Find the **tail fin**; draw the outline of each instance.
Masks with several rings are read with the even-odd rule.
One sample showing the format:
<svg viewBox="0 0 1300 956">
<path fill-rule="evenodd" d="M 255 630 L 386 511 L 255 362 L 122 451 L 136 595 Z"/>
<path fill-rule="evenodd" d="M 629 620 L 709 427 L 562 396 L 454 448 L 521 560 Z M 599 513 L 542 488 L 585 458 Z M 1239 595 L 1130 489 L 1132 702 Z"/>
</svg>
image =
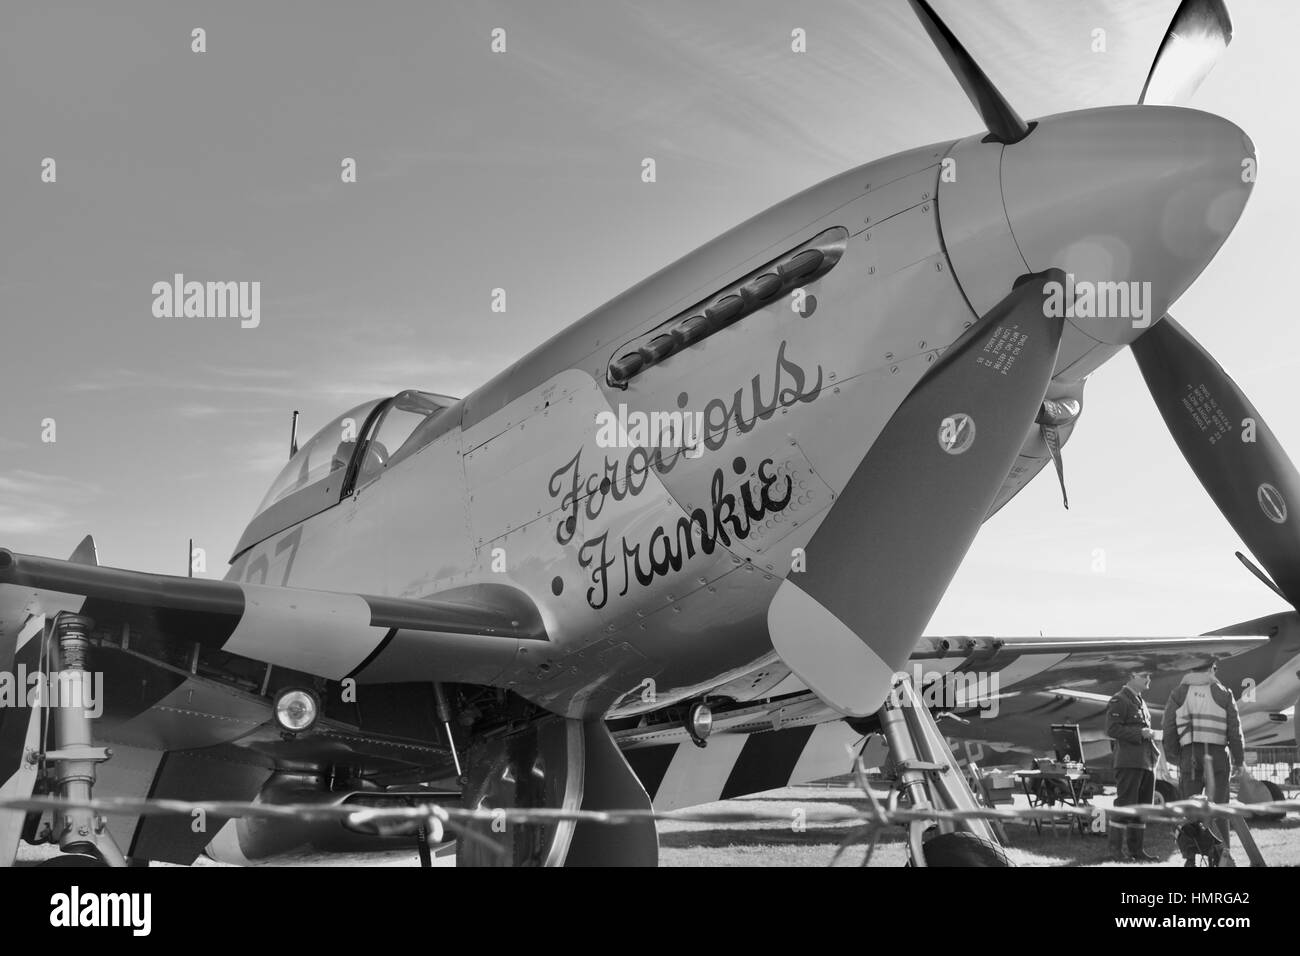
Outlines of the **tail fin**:
<svg viewBox="0 0 1300 956">
<path fill-rule="evenodd" d="M 98 566 L 97 547 L 93 535 L 87 534 L 73 551 L 68 560 L 73 563 L 91 566 Z"/>
</svg>

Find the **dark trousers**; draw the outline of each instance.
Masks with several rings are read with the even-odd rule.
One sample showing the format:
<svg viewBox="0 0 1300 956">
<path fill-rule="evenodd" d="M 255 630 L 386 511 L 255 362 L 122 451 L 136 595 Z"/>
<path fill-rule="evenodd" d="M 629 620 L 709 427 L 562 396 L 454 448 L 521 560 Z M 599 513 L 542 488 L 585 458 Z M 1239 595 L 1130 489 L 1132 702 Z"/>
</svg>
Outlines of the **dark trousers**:
<svg viewBox="0 0 1300 956">
<path fill-rule="evenodd" d="M 1152 803 L 1154 798 L 1154 772 L 1148 769 L 1134 768 L 1116 768 L 1117 792 L 1114 803 L 1116 807 Z M 1121 832 L 1126 829 L 1140 847 L 1140 833 L 1145 830 L 1145 821 L 1135 820 L 1113 821 L 1109 824 Z"/>
<path fill-rule="evenodd" d="M 1180 754 L 1180 799 L 1186 799 L 1206 791 L 1212 803 L 1229 803 L 1230 766 L 1226 746 L 1210 744 L 1192 744 L 1185 747 Z M 1229 841 L 1230 827 L 1225 819 L 1219 818 L 1209 824 L 1226 845 Z M 1207 754 L 1211 760 L 1213 781 L 1213 786 L 1208 789 L 1204 764 Z"/>
<path fill-rule="evenodd" d="M 1134 768 L 1118 768 L 1116 772 L 1117 782 L 1117 793 L 1114 806 L 1123 806 L 1152 803 L 1154 796 L 1154 772 L 1148 769 Z"/>
</svg>

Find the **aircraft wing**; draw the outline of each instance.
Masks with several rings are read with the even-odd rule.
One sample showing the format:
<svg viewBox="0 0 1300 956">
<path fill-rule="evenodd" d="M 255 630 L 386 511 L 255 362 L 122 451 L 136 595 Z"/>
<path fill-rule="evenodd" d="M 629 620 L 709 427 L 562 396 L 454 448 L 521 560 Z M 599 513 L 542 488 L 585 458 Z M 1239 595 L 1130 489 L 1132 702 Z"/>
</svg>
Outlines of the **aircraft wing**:
<svg viewBox="0 0 1300 956">
<path fill-rule="evenodd" d="M 1159 637 L 934 637 L 921 640 L 910 659 L 910 666 L 921 673 L 923 680 L 938 680 L 937 674 L 984 674 L 990 684 L 997 683 L 994 693 L 1028 693 L 1062 689 L 1112 695 L 1134 669 L 1147 669 L 1158 675 L 1182 675 L 1208 658 L 1224 659 L 1265 646 L 1270 637 L 1263 635 L 1207 635 Z"/>
<path fill-rule="evenodd" d="M 332 681 L 354 676 L 358 684 L 418 680 L 490 684 L 524 656 L 551 648 L 537 606 L 520 590 L 497 584 L 462 585 L 420 600 L 169 576 L 99 566 L 89 537 L 67 561 L 0 550 L 0 672 L 33 674 L 40 669 L 44 624 L 61 611 L 81 614 L 94 620 L 97 676 L 113 693 L 96 726 L 96 741 L 112 744 L 114 758 L 97 768 L 97 796 L 252 800 L 275 768 L 303 759 L 341 762 L 402 780 L 414 773 L 428 774 L 450 762 L 446 743 L 411 735 L 406 726 L 384 724 L 363 733 L 339 694 L 332 694 L 313 735 L 290 743 L 269 726 L 271 708 L 266 687 L 286 685 L 285 671 Z M 212 837 L 192 830 L 186 818 L 110 816 L 109 825 L 124 852 L 142 858 L 188 864 Z M 22 699 L 0 712 L 0 796 L 30 795 L 37 769 L 23 754 L 40 749 L 39 710 Z M 0 867 L 13 859 L 27 814 L 0 812 Z M 427 698 L 414 696 L 414 708 L 428 707 Z M 398 693 L 383 700 L 406 700 Z"/>
<path fill-rule="evenodd" d="M 547 648 L 547 633 L 535 604 L 522 592 L 506 585 L 482 584 L 459 587 L 420 600 L 163 575 L 98 566 L 81 554 L 67 561 L 0 550 L 0 647 L 11 646 L 24 622 L 35 615 L 71 611 L 91 617 L 98 628 L 121 634 L 126 626 L 131 642 L 158 641 L 215 650 L 333 680 L 355 675 L 359 681 L 393 679 L 417 657 L 423 672 L 442 680 L 488 684 L 531 646 Z"/>
<path fill-rule="evenodd" d="M 939 730 L 962 743 L 958 758 L 979 760 L 985 752 L 978 745 L 1021 753 L 1051 752 L 1051 723 L 1092 724 L 1104 716 L 1109 699 L 1137 666 L 1155 671 L 1156 702 L 1192 667 L 1209 657 L 1228 658 L 1268 645 L 1268 636 L 1213 635 L 1146 638 L 1084 637 L 924 638 L 910 657 L 907 672 L 935 710 L 945 712 Z M 713 728 L 706 749 L 694 745 L 680 719 L 656 721 L 649 715 L 615 722 L 610 729 L 659 811 L 665 811 L 848 774 L 856 754 L 874 741 L 875 751 L 862 754 L 869 767 L 884 759 L 882 746 L 792 678 L 784 678 L 767 691 L 781 695 L 714 708 Z M 1098 733 L 1085 732 L 1085 747 L 1110 749 L 1102 727 Z"/>
</svg>

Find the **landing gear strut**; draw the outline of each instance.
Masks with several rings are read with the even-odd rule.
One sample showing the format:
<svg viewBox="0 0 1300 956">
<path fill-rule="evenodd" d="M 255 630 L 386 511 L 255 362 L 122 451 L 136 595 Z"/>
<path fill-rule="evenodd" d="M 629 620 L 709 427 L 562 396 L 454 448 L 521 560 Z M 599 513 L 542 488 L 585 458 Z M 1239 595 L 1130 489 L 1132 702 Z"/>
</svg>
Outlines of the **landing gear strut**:
<svg viewBox="0 0 1300 956">
<path fill-rule="evenodd" d="M 109 759 L 112 751 L 92 745 L 92 719 L 86 706 L 91 699 L 91 677 L 86 668 L 89 632 L 94 623 L 89 618 L 64 612 L 56 616 L 53 627 L 52 666 L 46 680 L 51 700 L 41 702 L 51 713 L 54 723 L 55 749 L 44 754 L 46 765 L 53 763 L 52 790 L 69 801 L 89 801 L 92 796 L 96 765 Z M 66 861 L 79 859 L 85 865 L 93 865 L 98 859 L 110 866 L 125 867 L 127 862 L 109 833 L 105 819 L 88 809 L 70 808 L 56 812 L 53 836 L 66 856 L 50 862 L 56 865 L 78 865 Z"/>
<path fill-rule="evenodd" d="M 878 714 L 896 775 L 895 788 L 915 809 L 972 810 L 981 806 L 932 716 L 906 677 L 897 682 Z M 986 820 L 970 819 L 958 822 L 912 821 L 908 831 L 911 866 L 1009 866 L 993 828 Z M 925 832 L 937 826 L 938 834 L 926 839 Z"/>
</svg>

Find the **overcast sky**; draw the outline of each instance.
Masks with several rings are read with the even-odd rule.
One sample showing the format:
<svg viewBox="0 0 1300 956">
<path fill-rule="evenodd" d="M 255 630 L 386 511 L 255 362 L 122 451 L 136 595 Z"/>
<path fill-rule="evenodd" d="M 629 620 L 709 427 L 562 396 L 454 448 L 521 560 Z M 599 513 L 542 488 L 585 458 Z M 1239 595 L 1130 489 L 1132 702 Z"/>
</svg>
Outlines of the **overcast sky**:
<svg viewBox="0 0 1300 956">
<path fill-rule="evenodd" d="M 439 2 L 52 3 L 0 9 L 0 317 L 0 546 L 65 557 L 86 532 L 94 532 L 104 564 L 183 574 L 188 536 L 209 551 L 208 576 L 219 577 L 236 538 L 284 460 L 291 409 L 301 409 L 306 434 L 361 400 L 412 386 L 459 396 L 610 297 L 748 216 L 832 174 L 902 149 L 977 132 L 977 118 L 903 0 Z M 1126 352 L 1092 376 L 1081 423 L 1065 452 L 1072 510 L 1064 511 L 1050 470 L 986 526 L 928 631 L 932 633 L 1164 634 L 1196 632 L 1282 608 L 1231 556 L 1240 544 L 1182 461 Z M 1234 236 L 1175 312 L 1246 390 L 1286 447 L 1300 455 L 1295 383 L 1300 372 L 1300 328 L 1280 286 L 1294 274 L 1298 133 L 1290 92 L 1300 87 L 1300 5 L 1279 0 L 1233 3 L 1237 39 L 1192 104 L 1238 122 L 1257 144 L 1261 178 Z M 1176 1 L 936 2 L 936 6 L 1024 117 L 1135 100 Z M 261 326 L 242 330 L 237 319 L 155 319 L 151 286 L 179 272 L 193 279 L 261 281 Z M 357 159 L 358 183 L 339 181 L 343 157 Z M 507 289 L 508 312 L 489 311 L 492 288 Z M 641 183 L 640 161 L 656 158 L 658 182 Z M 506 29 L 507 54 L 490 53 L 490 32 Z M 793 28 L 807 30 L 807 54 L 790 52 Z M 207 53 L 191 53 L 192 28 L 206 29 Z M 56 160 L 57 182 L 40 182 L 44 158 Z M 1106 53 L 1091 52 L 1093 29 L 1106 29 Z M 57 442 L 40 441 L 45 418 L 55 419 Z M 1105 549 L 1106 571 L 1092 571 L 1094 550 Z"/>
</svg>

